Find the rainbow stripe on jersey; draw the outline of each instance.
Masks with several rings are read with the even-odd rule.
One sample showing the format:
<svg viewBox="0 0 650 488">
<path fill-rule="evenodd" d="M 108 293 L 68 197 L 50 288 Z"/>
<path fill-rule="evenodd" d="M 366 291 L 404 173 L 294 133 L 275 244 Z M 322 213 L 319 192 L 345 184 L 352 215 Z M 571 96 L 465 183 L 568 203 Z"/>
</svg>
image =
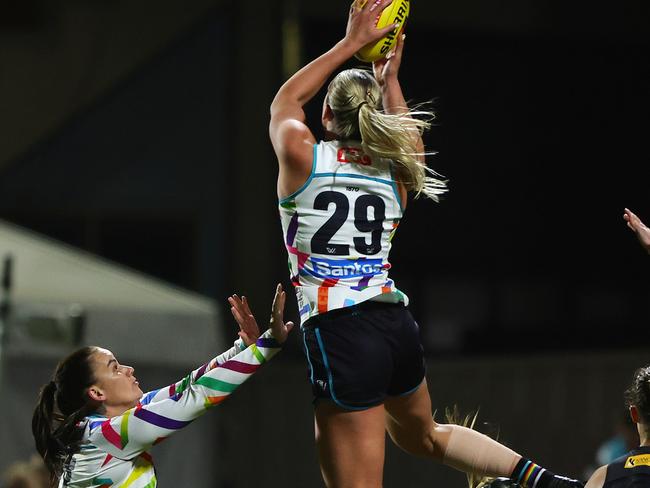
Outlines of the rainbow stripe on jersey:
<svg viewBox="0 0 650 488">
<path fill-rule="evenodd" d="M 296 291 L 302 324 L 316 315 L 371 300 L 408 303 L 408 297 L 396 288 L 394 282 L 387 276 L 391 266 L 388 260 L 391 244 L 403 214 L 400 198 L 389 160 L 373 160 L 363 152 L 358 142 L 331 141 L 315 144 L 312 170 L 309 178 L 299 190 L 278 202 L 288 257 L 290 276 Z"/>
<path fill-rule="evenodd" d="M 192 372 L 181 380 L 166 387 L 144 394 L 137 406 L 116 417 L 109 418 L 98 415 L 89 416 L 80 427 L 85 428 L 80 449 L 65 464 L 58 488 L 107 488 L 111 487 L 128 488 L 155 488 L 157 484 L 153 461 L 148 450 L 189 424 L 208 410 L 224 401 L 235 390 L 281 349 L 268 330 L 253 344 L 245 349 L 237 341 L 234 347 Z"/>
</svg>

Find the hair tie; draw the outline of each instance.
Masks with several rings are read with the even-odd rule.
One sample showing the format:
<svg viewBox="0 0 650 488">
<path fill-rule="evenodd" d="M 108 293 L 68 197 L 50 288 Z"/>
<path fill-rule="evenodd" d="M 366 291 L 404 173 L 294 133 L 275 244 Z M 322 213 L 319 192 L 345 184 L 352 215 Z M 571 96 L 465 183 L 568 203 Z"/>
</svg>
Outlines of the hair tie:
<svg viewBox="0 0 650 488">
<path fill-rule="evenodd" d="M 372 106 L 368 100 L 365 100 L 358 105 L 357 106 L 357 112 L 359 112 L 364 105 L 368 105 L 369 107 L 373 107 Z"/>
</svg>

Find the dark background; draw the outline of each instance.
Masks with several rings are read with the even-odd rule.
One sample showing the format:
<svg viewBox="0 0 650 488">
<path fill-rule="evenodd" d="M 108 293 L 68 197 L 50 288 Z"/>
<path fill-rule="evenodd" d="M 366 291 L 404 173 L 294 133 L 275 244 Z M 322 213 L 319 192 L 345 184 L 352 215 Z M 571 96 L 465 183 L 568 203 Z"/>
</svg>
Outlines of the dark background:
<svg viewBox="0 0 650 488">
<path fill-rule="evenodd" d="M 393 279 L 410 297 L 429 360 L 445 359 L 455 365 L 496 363 L 506 357 L 529 366 L 542 358 L 589 357 L 600 353 L 647 358 L 650 317 L 649 259 L 621 219 L 624 206 L 650 221 L 647 140 L 650 99 L 648 7 L 645 2 L 620 2 L 606 6 L 540 0 L 535 2 L 421 1 L 413 2 L 401 79 L 407 99 L 432 102 L 438 123 L 426 136 L 427 147 L 438 152 L 428 164 L 449 179 L 450 192 L 439 205 L 425 200 L 411 201 L 392 251 Z M 2 58 L 0 85 L 0 217 L 211 297 L 225 306 L 225 295 L 235 292 L 249 294 L 257 310 L 266 310 L 276 281 L 288 282 L 275 194 L 276 165 L 267 134 L 268 108 L 277 88 L 298 66 L 330 48 L 343 34 L 348 2 L 238 2 L 205 0 L 186 5 L 170 2 L 30 1 L 3 5 L 0 11 Z M 298 365 L 301 353 L 297 333 L 286 354 Z M 600 385 L 604 391 L 616 384 L 615 399 L 627 376 Z M 317 126 L 320 97 L 308 109 Z M 588 369 L 580 377 L 600 388 Z M 290 302 L 286 315 L 295 319 L 295 302 Z M 576 383 L 557 380 L 570 390 Z"/>
<path fill-rule="evenodd" d="M 426 137 L 427 147 L 438 152 L 428 163 L 449 179 L 450 192 L 439 205 L 424 200 L 411 202 L 392 255 L 396 281 L 413 299 L 412 307 L 421 322 L 440 329 L 425 336 L 427 351 L 466 353 L 516 348 L 525 341 L 527 350 L 626 347 L 638 345 L 638 336 L 620 332 L 649 324 L 647 259 L 620 218 L 626 205 L 650 220 L 645 139 L 650 102 L 648 50 L 650 36 L 637 19 L 649 9 L 641 3 L 623 2 L 607 10 L 570 8 L 548 1 L 483 11 L 478 4 L 414 3 L 401 77 L 406 96 L 413 101 L 432 101 L 438 123 Z M 151 52 L 83 103 L 69 103 L 56 125 L 38 133 L 0 166 L 0 213 L 1 217 L 220 300 L 233 290 L 266 297 L 260 290 L 286 277 L 273 196 L 275 164 L 266 133 L 268 104 L 283 79 L 283 41 L 299 46 L 303 63 L 328 49 L 344 33 L 345 3 L 317 7 L 299 3 L 268 9 L 273 19 L 263 30 L 245 27 L 262 11 L 254 2 L 249 11 L 229 2 L 206 2 L 205 9 Z M 62 20 L 76 3 L 59 2 L 61 11 L 44 1 L 4 7 L 4 40 L 58 38 L 83 27 Z M 86 70 L 74 91 L 91 92 L 122 28 L 121 19 L 115 13 L 101 32 L 117 30 L 76 63 Z M 47 48 L 32 42 L 33 63 L 48 55 Z M 308 110 L 317 128 L 321 101 L 319 96 Z M 239 261 L 253 259 L 267 262 L 263 271 Z M 287 23 L 292 22 L 302 35 L 286 37 Z M 99 2 L 91 9 L 106 17 L 107 6 Z M 18 99 L 21 93 L 4 91 L 3 98 Z M 4 77 L 19 76 L 8 63 Z M 9 111 L 3 117 L 3 125 L 13 126 Z M 32 126 L 40 114 L 35 106 Z M 62 76 L 50 70 L 45 77 Z"/>
<path fill-rule="evenodd" d="M 620 219 L 625 206 L 643 211 L 648 207 L 647 157 L 644 150 L 645 115 L 650 107 L 648 45 L 593 35 L 590 39 L 579 33 L 509 36 L 435 30 L 417 22 L 416 13 L 409 25 L 402 77 L 406 97 L 417 101 L 432 100 L 439 124 L 425 137 L 429 147 L 439 152 L 428 163 L 449 179 L 450 192 L 439 205 L 419 200 L 410 205 L 392 252 L 396 279 L 412 297 L 416 317 L 430 317 L 434 328 L 438 319 L 455 322 L 459 337 L 447 337 L 447 347 L 465 352 L 518 347 L 525 340 L 527 349 L 585 348 L 638 345 L 637 338 L 620 332 L 648 322 L 648 261 Z M 323 27 L 314 21 L 306 29 L 308 59 L 327 49 L 332 40 L 318 34 Z M 324 29 L 335 32 L 336 23 Z"/>
</svg>

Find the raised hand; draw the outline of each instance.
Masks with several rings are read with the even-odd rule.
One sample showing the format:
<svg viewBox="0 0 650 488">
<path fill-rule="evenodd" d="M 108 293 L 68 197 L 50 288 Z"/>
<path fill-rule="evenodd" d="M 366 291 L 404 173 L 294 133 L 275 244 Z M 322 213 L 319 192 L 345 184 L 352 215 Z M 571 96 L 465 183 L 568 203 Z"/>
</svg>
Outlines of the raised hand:
<svg viewBox="0 0 650 488">
<path fill-rule="evenodd" d="M 354 43 L 358 49 L 370 43 L 380 39 L 399 26 L 397 24 L 391 24 L 381 29 L 376 28 L 377 20 L 385 8 L 389 6 L 393 0 L 354 0 L 350 10 L 345 38 Z"/>
<path fill-rule="evenodd" d="M 650 253 L 650 229 L 640 220 L 638 216 L 631 211 L 625 207 L 623 217 L 627 224 L 630 229 L 635 232 L 640 243 L 645 248 L 648 253 Z"/>
<path fill-rule="evenodd" d="M 373 62 L 373 70 L 374 76 L 380 86 L 383 85 L 386 80 L 392 77 L 397 78 L 401 63 L 406 35 L 402 33 L 398 38 L 395 47 L 383 58 L 377 61 Z"/>
<path fill-rule="evenodd" d="M 283 319 L 283 314 L 286 298 L 286 294 L 283 290 L 281 284 L 278 284 L 276 288 L 275 294 L 272 307 L 272 312 L 270 322 L 270 328 L 275 339 L 280 343 L 285 342 L 288 335 L 294 325 L 293 322 L 289 322 L 285 323 Z"/>
<path fill-rule="evenodd" d="M 231 311 L 240 328 L 238 333 L 247 347 L 255 343 L 260 335 L 260 331 L 255 318 L 250 308 L 246 297 L 241 298 L 235 294 L 228 298 L 231 307 Z M 281 284 L 278 284 L 276 288 L 269 325 L 273 336 L 279 343 L 283 343 L 294 325 L 292 321 L 285 323 L 283 319 L 283 313 L 286 300 L 286 294 L 283 290 Z"/>
<path fill-rule="evenodd" d="M 245 345 L 248 346 L 255 343 L 260 335 L 260 331 L 254 316 L 251 311 L 246 297 L 239 298 L 236 294 L 228 298 L 228 300 L 231 306 L 231 311 L 240 328 L 238 334 L 242 339 Z"/>
</svg>

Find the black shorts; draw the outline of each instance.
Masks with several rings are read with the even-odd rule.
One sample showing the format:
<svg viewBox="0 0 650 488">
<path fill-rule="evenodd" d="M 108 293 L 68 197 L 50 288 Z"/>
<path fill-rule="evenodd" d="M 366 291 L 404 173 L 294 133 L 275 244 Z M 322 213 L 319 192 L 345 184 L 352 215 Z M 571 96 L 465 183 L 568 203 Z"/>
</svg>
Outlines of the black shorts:
<svg viewBox="0 0 650 488">
<path fill-rule="evenodd" d="M 309 319 L 302 327 L 303 339 L 315 401 L 322 399 L 331 399 L 340 407 L 351 410 L 363 410 L 382 403 L 387 396 L 401 396 L 415 391 L 425 377 L 425 367 L 418 326 L 408 309 L 404 305 L 368 301 L 357 305 L 328 312 Z"/>
</svg>

